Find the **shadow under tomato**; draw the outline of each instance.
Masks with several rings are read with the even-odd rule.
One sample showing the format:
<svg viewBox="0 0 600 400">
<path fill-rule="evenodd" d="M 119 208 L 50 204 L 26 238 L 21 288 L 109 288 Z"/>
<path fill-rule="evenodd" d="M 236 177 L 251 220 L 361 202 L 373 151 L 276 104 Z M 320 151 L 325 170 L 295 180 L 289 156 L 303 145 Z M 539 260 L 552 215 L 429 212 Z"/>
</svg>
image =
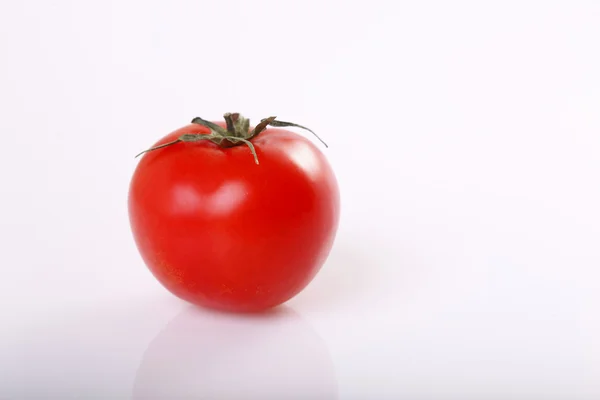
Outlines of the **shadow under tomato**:
<svg viewBox="0 0 600 400">
<path fill-rule="evenodd" d="M 337 398 L 337 387 L 334 368 L 326 345 L 316 332 L 291 308 L 282 306 L 264 313 L 236 315 L 213 312 L 190 306 L 177 316 L 159 333 L 146 350 L 136 375 L 133 391 L 133 399 L 161 398 L 170 399 L 181 398 L 234 399 L 299 399 L 316 398 L 325 400 Z"/>
</svg>

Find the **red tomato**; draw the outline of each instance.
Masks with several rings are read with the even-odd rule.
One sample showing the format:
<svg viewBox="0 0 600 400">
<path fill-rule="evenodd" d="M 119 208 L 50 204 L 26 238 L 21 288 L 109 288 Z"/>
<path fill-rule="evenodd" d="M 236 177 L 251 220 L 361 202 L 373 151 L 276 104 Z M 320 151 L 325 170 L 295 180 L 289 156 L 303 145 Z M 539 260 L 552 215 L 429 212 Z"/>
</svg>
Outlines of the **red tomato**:
<svg viewBox="0 0 600 400">
<path fill-rule="evenodd" d="M 179 298 L 198 305 L 230 311 L 258 311 L 281 304 L 299 293 L 313 278 L 327 258 L 335 238 L 339 216 L 339 193 L 334 173 L 322 152 L 309 139 L 284 129 L 270 128 L 251 138 L 260 164 L 256 162 L 247 144 L 224 148 L 207 140 L 177 143 L 145 154 L 135 170 L 130 186 L 128 204 L 131 227 L 136 244 L 147 266 L 160 283 Z M 204 126 L 192 123 L 164 137 L 155 146 L 174 141 L 183 134 L 209 134 L 210 130 Z"/>
</svg>

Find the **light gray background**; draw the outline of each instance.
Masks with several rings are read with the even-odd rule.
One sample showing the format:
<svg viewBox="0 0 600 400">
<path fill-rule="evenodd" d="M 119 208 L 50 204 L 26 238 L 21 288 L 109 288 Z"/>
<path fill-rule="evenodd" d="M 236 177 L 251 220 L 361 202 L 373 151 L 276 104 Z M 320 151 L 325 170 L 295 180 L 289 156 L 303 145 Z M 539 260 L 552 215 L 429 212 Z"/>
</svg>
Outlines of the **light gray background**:
<svg viewBox="0 0 600 400">
<path fill-rule="evenodd" d="M 594 1 L 212 1 L 194 0 L 2 1 L 0 8 L 0 398 L 83 398 L 124 399 L 136 396 L 267 399 L 600 399 L 600 2 Z M 256 120 L 271 114 L 311 126 L 331 144 L 326 152 L 339 178 L 344 206 L 338 238 L 329 260 L 313 283 L 278 313 L 249 320 L 197 311 L 167 294 L 144 267 L 130 235 L 125 204 L 136 152 L 197 116 L 217 120 L 225 111 L 239 111 Z"/>
</svg>

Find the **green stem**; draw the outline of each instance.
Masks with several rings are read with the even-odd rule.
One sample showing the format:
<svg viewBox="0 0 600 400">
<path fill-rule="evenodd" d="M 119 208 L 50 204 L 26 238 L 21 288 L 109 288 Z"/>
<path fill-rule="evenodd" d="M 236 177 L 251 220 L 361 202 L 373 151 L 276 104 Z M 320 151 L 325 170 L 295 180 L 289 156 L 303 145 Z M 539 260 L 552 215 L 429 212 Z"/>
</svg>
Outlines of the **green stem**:
<svg viewBox="0 0 600 400">
<path fill-rule="evenodd" d="M 227 113 L 223 115 L 226 122 L 227 129 L 227 133 L 230 135 L 235 135 L 234 121 L 233 120 L 232 115 L 231 113 Z"/>
<path fill-rule="evenodd" d="M 177 143 L 181 141 L 179 138 L 175 140 L 171 142 L 170 142 L 160 145 L 150 148 L 139 153 L 135 156 L 135 158 L 139 157 L 139 156 L 148 152 L 160 149 Z"/>
<path fill-rule="evenodd" d="M 278 127 L 295 127 L 304 129 L 310 132 L 328 148 L 327 144 L 312 130 L 301 125 L 289 122 L 277 121 L 274 116 L 263 119 L 255 128 L 250 131 L 250 121 L 242 116 L 238 113 L 225 113 L 224 117 L 226 124 L 226 129 L 212 122 L 203 119 L 199 117 L 193 118 L 192 123 L 206 127 L 210 130 L 210 134 L 184 134 L 173 141 L 150 148 L 139 153 L 136 158 L 145 153 L 167 147 L 182 142 L 192 142 L 204 140 L 208 140 L 217 145 L 224 148 L 240 145 L 247 145 L 258 166 L 259 162 L 255 146 L 251 141 L 269 126 Z"/>
<path fill-rule="evenodd" d="M 257 154 L 254 146 L 252 142 L 243 138 L 235 137 L 227 137 L 227 140 L 239 141 L 247 145 L 249 148 L 253 156 L 256 164 L 259 165 L 259 162 Z"/>
</svg>

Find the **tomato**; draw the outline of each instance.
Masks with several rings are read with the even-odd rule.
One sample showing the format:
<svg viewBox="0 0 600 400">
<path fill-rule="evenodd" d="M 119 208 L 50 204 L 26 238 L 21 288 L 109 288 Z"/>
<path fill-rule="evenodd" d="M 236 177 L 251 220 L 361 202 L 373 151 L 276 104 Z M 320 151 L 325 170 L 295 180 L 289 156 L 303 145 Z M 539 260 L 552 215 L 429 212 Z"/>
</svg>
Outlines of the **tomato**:
<svg viewBox="0 0 600 400">
<path fill-rule="evenodd" d="M 136 168 L 130 184 L 128 201 L 129 217 L 135 243 L 149 270 L 163 286 L 177 297 L 197 305 L 229 311 L 244 312 L 259 311 L 279 305 L 299 293 L 314 277 L 326 260 L 333 244 L 338 226 L 340 204 L 338 187 L 334 173 L 324 155 L 312 141 L 286 129 L 266 126 L 299 126 L 278 121 L 273 117 L 258 124 L 255 131 L 249 129 L 248 121 L 233 113 L 235 125 L 226 117 L 227 123 L 212 123 L 200 119 L 171 133 L 160 140 L 142 158 Z"/>
</svg>

